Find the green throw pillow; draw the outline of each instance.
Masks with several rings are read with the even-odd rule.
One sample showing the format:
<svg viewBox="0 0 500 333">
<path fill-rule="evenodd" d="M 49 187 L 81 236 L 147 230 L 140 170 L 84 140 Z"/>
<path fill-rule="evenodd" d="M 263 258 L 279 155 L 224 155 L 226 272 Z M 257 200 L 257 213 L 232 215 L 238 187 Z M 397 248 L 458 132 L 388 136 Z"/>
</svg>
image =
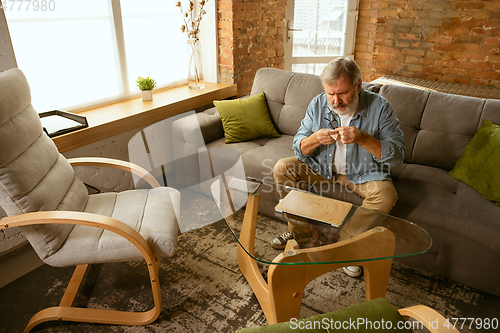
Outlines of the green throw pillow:
<svg viewBox="0 0 500 333">
<path fill-rule="evenodd" d="M 216 101 L 213 102 L 217 109 L 221 117 L 225 138 L 225 143 L 233 143 L 252 140 L 264 137 L 279 137 L 280 135 L 275 128 L 271 120 L 268 109 L 264 92 L 243 99 Z"/>
<path fill-rule="evenodd" d="M 410 333 L 414 332 L 407 327 L 404 320 L 396 308 L 383 298 L 378 298 L 335 311 L 298 320 L 293 319 L 288 322 L 283 322 L 267 326 L 242 329 L 235 331 L 239 333 L 291 333 L 295 332 L 306 333 L 349 332 L 357 333 L 376 332 L 399 332 Z"/>
<path fill-rule="evenodd" d="M 500 126 L 486 119 L 467 145 L 463 153 L 450 173 L 456 179 L 470 186 L 480 193 L 487 199 L 500 206 Z"/>
</svg>

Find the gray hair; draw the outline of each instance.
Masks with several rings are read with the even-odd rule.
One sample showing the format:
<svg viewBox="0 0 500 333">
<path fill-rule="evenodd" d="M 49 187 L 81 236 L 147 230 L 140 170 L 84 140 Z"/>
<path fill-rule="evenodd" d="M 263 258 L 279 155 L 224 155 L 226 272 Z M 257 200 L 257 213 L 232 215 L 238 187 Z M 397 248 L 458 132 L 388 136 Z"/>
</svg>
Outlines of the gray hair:
<svg viewBox="0 0 500 333">
<path fill-rule="evenodd" d="M 343 77 L 347 77 L 355 88 L 358 83 L 362 78 L 362 74 L 361 70 L 354 60 L 347 58 L 336 58 L 327 64 L 322 72 L 320 76 L 321 82 L 324 84 L 332 84 L 337 80 Z"/>
</svg>

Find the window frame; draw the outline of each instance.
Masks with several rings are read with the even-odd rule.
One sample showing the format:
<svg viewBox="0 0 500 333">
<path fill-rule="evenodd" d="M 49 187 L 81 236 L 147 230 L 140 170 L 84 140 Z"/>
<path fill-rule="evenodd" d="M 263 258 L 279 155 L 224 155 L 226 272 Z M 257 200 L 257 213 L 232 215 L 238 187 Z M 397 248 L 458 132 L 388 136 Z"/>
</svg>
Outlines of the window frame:
<svg viewBox="0 0 500 333">
<path fill-rule="evenodd" d="M 325 64 L 338 57 L 347 57 L 354 60 L 354 51 L 359 9 L 359 0 L 348 0 L 348 9 L 346 17 L 346 28 L 345 39 L 343 49 L 343 54 L 338 56 L 293 56 L 293 28 L 294 6 L 294 0 L 287 0 L 287 10 L 285 24 L 285 62 L 284 66 L 285 70 L 292 71 L 292 65 L 320 65 Z"/>
<path fill-rule="evenodd" d="M 108 0 L 110 5 L 113 31 L 111 33 L 115 43 L 114 47 L 117 53 L 117 78 L 121 84 L 119 87 L 122 93 L 98 100 L 89 101 L 85 103 L 68 106 L 65 110 L 73 112 L 77 112 L 136 98 L 140 96 L 140 91 L 132 91 L 128 84 L 131 79 L 128 73 L 125 45 L 125 39 L 122 14 L 120 0 Z M 203 59 L 206 82 L 218 82 L 218 75 L 217 64 L 218 58 L 217 35 L 217 10 L 216 1 L 209 1 L 205 6 L 207 13 L 203 18 L 201 25 L 200 37 L 203 47 Z M 3 23 L 6 31 L 7 41 L 9 45 L 12 62 L 0 70 L 6 70 L 10 68 L 18 68 L 18 65 L 15 54 L 5 11 L 0 8 L 1 14 L 0 23 Z M 179 87 L 187 84 L 187 67 L 185 79 L 180 80 L 161 85 L 156 88 L 158 90 L 166 90 Z M 181 33 L 179 25 L 179 30 L 171 33 Z M 0 0 L 1 4 L 6 0 Z M 171 4 L 175 9 L 175 3 Z M 41 112 L 46 110 L 38 110 Z"/>
</svg>

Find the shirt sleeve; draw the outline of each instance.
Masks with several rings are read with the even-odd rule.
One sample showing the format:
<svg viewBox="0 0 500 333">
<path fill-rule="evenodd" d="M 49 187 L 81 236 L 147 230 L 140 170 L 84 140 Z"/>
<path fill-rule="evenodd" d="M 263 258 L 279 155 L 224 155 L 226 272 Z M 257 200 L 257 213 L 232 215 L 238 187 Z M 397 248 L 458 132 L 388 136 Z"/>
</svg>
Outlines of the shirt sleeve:
<svg viewBox="0 0 500 333">
<path fill-rule="evenodd" d="M 304 155 L 300 148 L 301 141 L 306 138 L 313 134 L 316 130 L 315 129 L 315 124 L 314 117 L 316 113 L 317 105 L 317 98 L 314 98 L 310 103 L 307 108 L 305 117 L 302 121 L 297 133 L 294 137 L 293 143 L 292 147 L 294 152 L 297 159 L 303 162 L 311 155 Z"/>
<path fill-rule="evenodd" d="M 387 104 L 380 116 L 379 125 L 379 139 L 381 143 L 381 158 L 380 160 L 374 157 L 376 161 L 393 166 L 398 166 L 403 162 L 405 150 L 404 136 L 402 131 L 400 128 L 400 121 L 395 115 L 391 105 Z"/>
</svg>

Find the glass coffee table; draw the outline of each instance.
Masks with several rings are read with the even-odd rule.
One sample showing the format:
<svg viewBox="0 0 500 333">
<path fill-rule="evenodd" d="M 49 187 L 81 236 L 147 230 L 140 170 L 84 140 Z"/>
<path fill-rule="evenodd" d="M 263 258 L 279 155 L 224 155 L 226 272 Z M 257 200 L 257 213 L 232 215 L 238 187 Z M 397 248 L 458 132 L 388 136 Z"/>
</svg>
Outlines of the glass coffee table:
<svg viewBox="0 0 500 333">
<path fill-rule="evenodd" d="M 308 192 L 257 179 L 220 178 L 211 183 L 211 192 L 215 201 L 229 228 L 239 244 L 237 255 L 240 270 L 252 288 L 261 306 L 269 324 L 286 321 L 292 318 L 299 318 L 304 288 L 314 279 L 335 269 L 354 265 L 363 267 L 366 301 L 385 296 L 393 259 L 425 253 L 432 244 L 431 238 L 425 230 L 415 224 L 405 220 L 359 207 L 355 205 Z M 275 191 L 279 187 L 289 194 L 276 206 L 276 210 L 283 213 L 289 218 L 299 221 L 302 227 L 309 228 L 311 237 L 298 244 L 296 240 L 290 240 L 283 251 L 272 250 L 270 242 L 277 234 L 266 232 L 270 228 L 258 220 L 259 193 L 263 191 Z M 258 267 L 258 263 L 269 265 L 266 281 Z M 246 206 L 243 219 L 234 219 L 235 213 Z M 256 250 L 256 239 L 262 246 Z"/>
</svg>

